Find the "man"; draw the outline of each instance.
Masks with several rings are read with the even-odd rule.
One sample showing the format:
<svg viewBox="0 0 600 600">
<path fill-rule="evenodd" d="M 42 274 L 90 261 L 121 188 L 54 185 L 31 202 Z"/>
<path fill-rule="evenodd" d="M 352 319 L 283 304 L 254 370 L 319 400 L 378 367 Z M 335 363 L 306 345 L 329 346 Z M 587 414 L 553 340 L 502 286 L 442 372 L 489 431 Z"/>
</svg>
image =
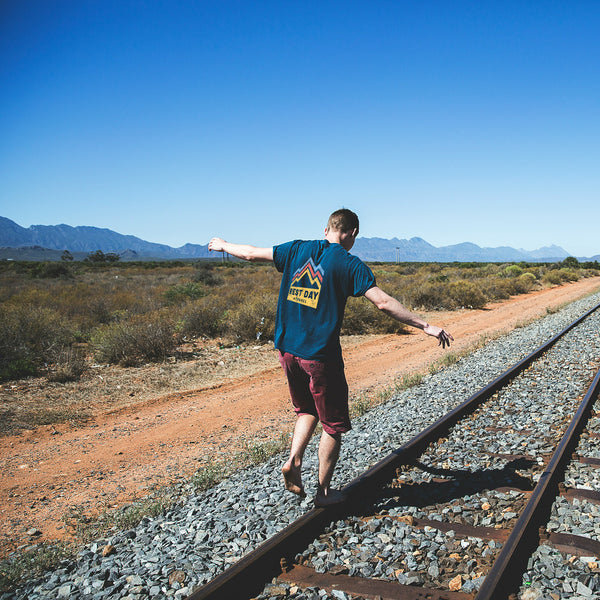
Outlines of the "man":
<svg viewBox="0 0 600 600">
<path fill-rule="evenodd" d="M 275 329 L 275 346 L 279 351 L 279 359 L 287 377 L 292 402 L 297 416 L 289 458 L 282 468 L 286 489 L 302 497 L 306 495 L 303 487 L 301 470 L 304 453 L 318 422 L 322 424 L 323 429 L 318 452 L 319 464 L 317 493 L 314 500 L 315 506 L 325 506 L 344 501 L 344 494 L 329 487 L 340 452 L 342 434 L 351 429 L 348 405 L 348 388 L 345 376 L 340 341 L 340 332 L 347 297 L 363 295 L 380 310 L 403 323 L 421 329 L 427 334 L 437 338 L 443 348 L 450 345 L 451 335 L 439 327 L 428 324 L 378 287 L 372 272 L 358 257 L 349 254 L 359 232 L 358 215 L 347 209 L 340 209 L 330 215 L 325 232 L 325 239 L 308 241 L 296 240 L 269 248 L 230 243 L 215 237 L 209 243 L 209 250 L 224 252 L 249 261 L 271 261 L 282 274 Z"/>
</svg>

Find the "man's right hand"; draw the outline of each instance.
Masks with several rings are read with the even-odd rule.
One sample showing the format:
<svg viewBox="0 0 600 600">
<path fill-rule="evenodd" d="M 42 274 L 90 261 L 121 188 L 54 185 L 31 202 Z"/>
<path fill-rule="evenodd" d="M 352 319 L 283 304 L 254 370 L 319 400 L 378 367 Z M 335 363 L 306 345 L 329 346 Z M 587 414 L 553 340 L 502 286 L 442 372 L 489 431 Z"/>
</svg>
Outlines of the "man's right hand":
<svg viewBox="0 0 600 600">
<path fill-rule="evenodd" d="M 226 242 L 220 238 L 215 237 L 210 240 L 210 241 L 208 245 L 208 250 L 211 251 L 219 251 L 223 252 L 224 251 L 224 247 L 223 246 Z"/>
</svg>

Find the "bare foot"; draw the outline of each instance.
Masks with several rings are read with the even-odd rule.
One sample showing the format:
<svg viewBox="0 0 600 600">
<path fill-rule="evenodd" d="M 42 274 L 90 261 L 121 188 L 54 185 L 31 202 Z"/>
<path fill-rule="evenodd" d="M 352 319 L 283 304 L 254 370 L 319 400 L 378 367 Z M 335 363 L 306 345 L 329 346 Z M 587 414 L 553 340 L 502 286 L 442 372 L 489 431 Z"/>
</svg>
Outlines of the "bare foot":
<svg viewBox="0 0 600 600">
<path fill-rule="evenodd" d="M 306 495 L 301 478 L 301 472 L 299 468 L 288 462 L 282 468 L 282 472 L 286 489 L 304 499 Z"/>
<path fill-rule="evenodd" d="M 341 503 L 346 500 L 346 494 L 338 490 L 330 489 L 325 493 L 319 490 L 317 494 L 314 499 L 315 506 L 320 508 L 329 506 Z"/>
</svg>

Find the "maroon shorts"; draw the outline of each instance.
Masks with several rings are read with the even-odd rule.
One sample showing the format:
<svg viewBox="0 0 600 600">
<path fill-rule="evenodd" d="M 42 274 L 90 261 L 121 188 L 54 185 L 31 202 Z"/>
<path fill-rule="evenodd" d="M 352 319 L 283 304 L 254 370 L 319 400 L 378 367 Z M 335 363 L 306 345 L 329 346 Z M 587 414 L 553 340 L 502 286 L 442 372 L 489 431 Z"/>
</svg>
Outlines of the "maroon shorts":
<svg viewBox="0 0 600 600">
<path fill-rule="evenodd" d="M 346 432 L 351 429 L 348 404 L 348 387 L 344 372 L 343 364 L 327 363 L 314 360 L 306 360 L 288 353 L 279 352 L 279 359 L 287 378 L 291 397 L 296 415 L 309 414 L 317 417 L 328 434 L 333 435 Z"/>
</svg>

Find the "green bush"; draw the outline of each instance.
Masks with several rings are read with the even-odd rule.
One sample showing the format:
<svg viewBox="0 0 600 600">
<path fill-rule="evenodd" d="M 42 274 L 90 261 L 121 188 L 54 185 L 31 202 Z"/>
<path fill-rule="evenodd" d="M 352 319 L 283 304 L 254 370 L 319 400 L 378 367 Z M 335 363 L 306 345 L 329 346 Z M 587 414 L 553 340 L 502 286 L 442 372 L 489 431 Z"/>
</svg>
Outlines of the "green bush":
<svg viewBox="0 0 600 600">
<path fill-rule="evenodd" d="M 523 270 L 520 266 L 516 265 L 508 265 L 504 270 L 504 275 L 508 277 L 517 277 L 523 274 Z"/>
<path fill-rule="evenodd" d="M 174 304 L 196 299 L 200 298 L 206 295 L 206 293 L 202 284 L 195 282 L 187 282 L 185 283 L 175 285 L 166 290 L 164 294 L 165 298 L 169 304 Z"/>
<path fill-rule="evenodd" d="M 570 256 L 561 261 L 560 265 L 567 268 L 576 269 L 578 268 L 580 264 L 577 258 L 573 257 L 574 256 Z"/>
</svg>

